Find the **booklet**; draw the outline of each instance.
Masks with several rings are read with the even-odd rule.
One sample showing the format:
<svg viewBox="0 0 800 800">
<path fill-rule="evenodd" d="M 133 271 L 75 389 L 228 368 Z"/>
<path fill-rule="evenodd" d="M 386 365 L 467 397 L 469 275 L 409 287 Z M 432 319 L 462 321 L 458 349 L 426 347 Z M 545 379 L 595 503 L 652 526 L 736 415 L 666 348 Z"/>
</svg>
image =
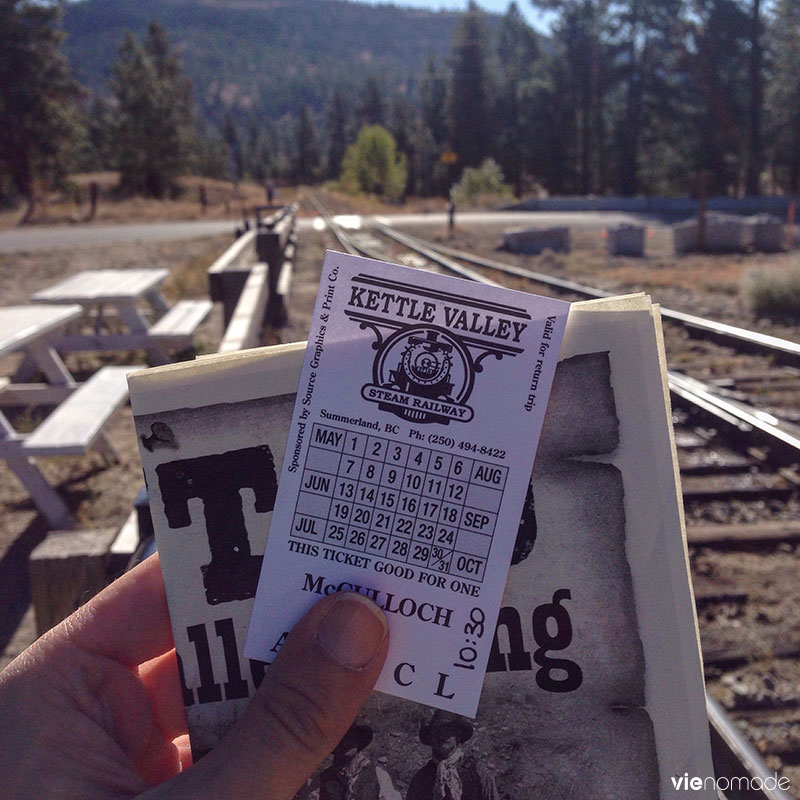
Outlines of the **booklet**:
<svg viewBox="0 0 800 800">
<path fill-rule="evenodd" d="M 481 699 L 475 720 L 376 691 L 334 757 L 302 792 L 307 796 L 334 796 L 335 787 L 361 773 L 379 784 L 386 797 L 423 798 L 438 781 L 458 779 L 479 797 L 617 800 L 621 797 L 670 798 L 679 796 L 670 777 L 713 775 L 698 637 L 691 590 L 658 311 L 645 295 L 572 304 L 533 470 L 513 548 L 508 579 L 491 641 Z M 192 747 L 198 757 L 230 729 L 265 674 L 265 663 L 244 657 L 243 650 L 280 472 L 287 440 L 306 345 L 301 343 L 219 356 L 144 371 L 130 376 L 131 396 L 177 650 Z M 438 769 L 447 761 L 455 770 Z"/>
<path fill-rule="evenodd" d="M 390 631 L 389 653 L 376 689 L 471 717 L 476 711 L 520 517 L 569 308 L 567 302 L 330 251 L 325 259 L 269 535 L 245 649 L 247 657 L 269 662 L 274 657 L 291 628 L 321 596 L 344 588 L 370 597 L 386 612 Z"/>
</svg>

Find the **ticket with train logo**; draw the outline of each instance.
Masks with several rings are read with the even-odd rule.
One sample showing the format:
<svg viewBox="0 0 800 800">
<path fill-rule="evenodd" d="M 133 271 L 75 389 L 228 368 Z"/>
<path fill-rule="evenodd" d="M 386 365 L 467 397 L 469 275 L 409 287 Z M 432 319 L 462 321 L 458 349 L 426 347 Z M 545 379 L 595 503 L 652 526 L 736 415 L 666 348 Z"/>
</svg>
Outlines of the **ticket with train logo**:
<svg viewBox="0 0 800 800">
<path fill-rule="evenodd" d="M 244 655 L 271 662 L 292 626 L 320 596 L 343 590 L 359 592 L 375 601 L 386 612 L 392 640 L 377 690 L 471 717 L 475 714 L 569 308 L 566 302 L 329 251 L 324 263 Z"/>
</svg>

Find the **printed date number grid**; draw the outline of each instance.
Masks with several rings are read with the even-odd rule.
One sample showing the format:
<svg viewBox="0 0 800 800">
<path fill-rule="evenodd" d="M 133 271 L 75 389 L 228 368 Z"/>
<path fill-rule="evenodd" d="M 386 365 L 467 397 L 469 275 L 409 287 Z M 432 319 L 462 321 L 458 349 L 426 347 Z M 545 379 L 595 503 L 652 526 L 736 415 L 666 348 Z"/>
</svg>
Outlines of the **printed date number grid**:
<svg viewBox="0 0 800 800">
<path fill-rule="evenodd" d="M 290 536 L 349 551 L 416 565 L 450 575 L 482 581 L 509 468 L 433 449 L 325 425 L 314 424 L 301 480 Z"/>
</svg>

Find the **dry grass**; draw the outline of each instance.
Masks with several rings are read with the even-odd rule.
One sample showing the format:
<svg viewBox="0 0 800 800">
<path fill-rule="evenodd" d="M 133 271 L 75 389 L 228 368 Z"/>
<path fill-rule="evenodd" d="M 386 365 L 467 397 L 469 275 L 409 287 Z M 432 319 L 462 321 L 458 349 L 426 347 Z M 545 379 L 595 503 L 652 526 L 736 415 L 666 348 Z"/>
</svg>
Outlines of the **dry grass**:
<svg viewBox="0 0 800 800">
<path fill-rule="evenodd" d="M 324 188 L 324 194 L 336 201 L 336 208 L 346 207 L 353 213 L 364 214 L 389 214 L 408 213 L 443 212 L 447 210 L 447 199 L 440 197 L 430 197 L 424 198 L 410 197 L 403 201 L 394 204 L 378 196 L 369 194 L 353 195 L 338 190 L 333 184 L 326 184 Z M 309 202 L 300 210 L 315 216 L 317 212 Z M 310 191 L 321 194 L 320 190 L 316 187 L 310 187 Z M 300 187 L 299 191 L 301 196 L 307 187 Z"/>
<path fill-rule="evenodd" d="M 265 188 L 249 181 L 240 183 L 236 191 L 232 182 L 189 176 L 178 179 L 181 193 L 177 199 L 157 200 L 141 197 L 119 198 L 114 195 L 119 176 L 114 172 L 76 174 L 70 177 L 71 190 L 67 192 L 50 192 L 39 207 L 31 224 L 56 224 L 85 223 L 98 224 L 169 221 L 176 220 L 240 218 L 246 214 L 251 217 L 253 206 L 266 204 Z M 0 212 L 0 229 L 18 226 L 25 212 L 21 205 L 13 210 Z M 99 197 L 96 216 L 93 220 L 88 220 L 89 209 L 88 188 L 93 181 L 99 185 Z M 278 189 L 277 202 L 286 203 L 294 201 L 298 191 L 291 187 Z M 204 212 L 200 202 L 200 186 L 205 185 L 208 204 Z"/>
<path fill-rule="evenodd" d="M 140 197 L 120 198 L 115 195 L 120 174 L 114 172 L 72 174 L 69 180 L 70 189 L 66 192 L 50 192 L 43 200 L 30 224 L 71 224 L 78 223 L 103 224 L 208 219 L 253 217 L 253 207 L 267 203 L 265 187 L 251 181 L 242 181 L 236 189 L 232 182 L 187 175 L 179 179 L 180 195 L 177 199 L 157 200 Z M 447 201 L 443 198 L 411 198 L 401 203 L 390 203 L 374 195 L 352 196 L 327 185 L 324 192 L 336 200 L 337 206 L 351 209 L 353 213 L 370 214 L 437 211 L 446 211 Z M 273 202 L 284 204 L 302 200 L 309 186 L 280 186 Z M 0 229 L 14 227 L 20 223 L 25 209 L 21 203 L 17 208 L 0 212 Z M 93 181 L 99 185 L 99 199 L 95 218 L 89 221 L 89 186 Z M 300 216 L 317 215 L 316 211 L 310 203 L 302 203 Z M 200 186 L 205 186 L 208 204 L 204 211 L 200 203 Z M 319 191 L 318 187 L 310 187 L 310 191 Z"/>
<path fill-rule="evenodd" d="M 745 304 L 756 317 L 774 320 L 797 322 L 800 318 L 800 271 L 796 266 L 781 270 L 769 269 L 760 269 L 749 272 L 742 283 L 742 293 Z"/>
<path fill-rule="evenodd" d="M 160 241 L 102 245 L 88 245 L 71 248 L 63 248 L 27 253 L 0 254 L 0 293 L 4 306 L 27 302 L 31 294 L 77 272 L 92 269 L 135 269 L 145 267 L 170 269 L 170 276 L 165 283 L 165 291 L 170 300 L 206 296 L 208 292 L 206 270 L 231 242 L 231 237 L 222 235 L 181 241 Z"/>
</svg>

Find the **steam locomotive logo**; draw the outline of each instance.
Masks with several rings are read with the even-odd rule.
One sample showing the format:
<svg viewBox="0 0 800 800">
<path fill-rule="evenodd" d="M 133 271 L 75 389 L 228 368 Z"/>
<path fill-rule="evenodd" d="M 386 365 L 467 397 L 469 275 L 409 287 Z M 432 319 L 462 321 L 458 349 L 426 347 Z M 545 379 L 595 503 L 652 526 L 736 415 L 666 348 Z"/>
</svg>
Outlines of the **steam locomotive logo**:
<svg viewBox="0 0 800 800">
<path fill-rule="evenodd" d="M 377 403 L 380 409 L 416 423 L 436 422 L 446 424 L 453 420 L 467 422 L 473 418 L 473 409 L 466 403 L 474 384 L 475 365 L 469 351 L 457 337 L 436 326 L 414 326 L 397 331 L 386 340 L 376 356 L 373 366 L 373 383 L 362 387 L 362 398 Z"/>
<path fill-rule="evenodd" d="M 432 396 L 449 396 L 454 385 L 449 380 L 452 362 L 451 354 L 454 346 L 438 339 L 438 331 L 429 330 L 425 339 L 413 336 L 409 337 L 408 343 L 402 353 L 401 361 L 396 370 L 391 371 L 390 376 L 397 385 L 418 394 L 428 394 Z"/>
</svg>

